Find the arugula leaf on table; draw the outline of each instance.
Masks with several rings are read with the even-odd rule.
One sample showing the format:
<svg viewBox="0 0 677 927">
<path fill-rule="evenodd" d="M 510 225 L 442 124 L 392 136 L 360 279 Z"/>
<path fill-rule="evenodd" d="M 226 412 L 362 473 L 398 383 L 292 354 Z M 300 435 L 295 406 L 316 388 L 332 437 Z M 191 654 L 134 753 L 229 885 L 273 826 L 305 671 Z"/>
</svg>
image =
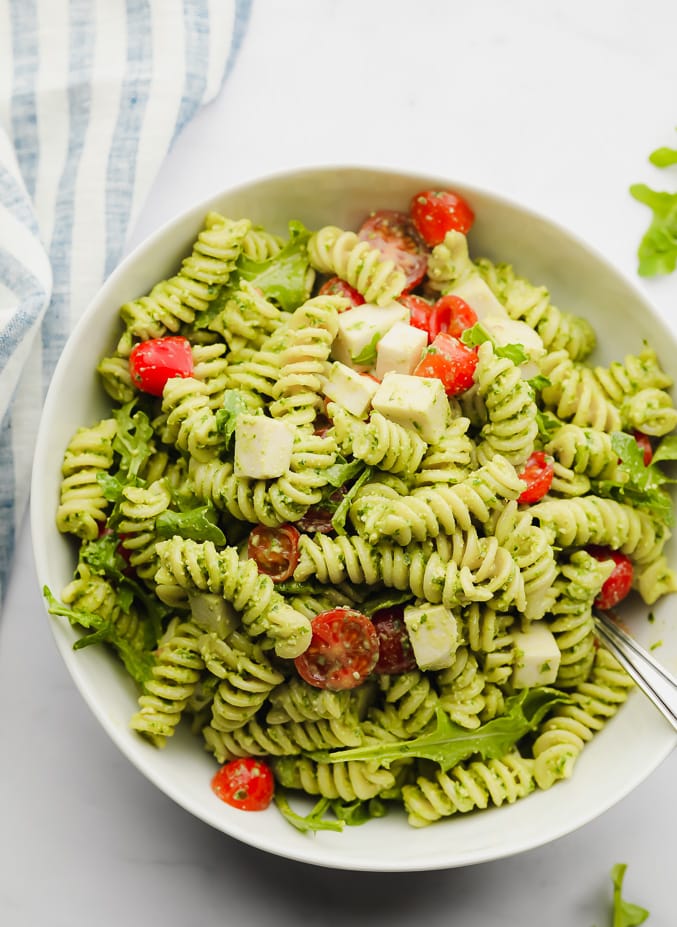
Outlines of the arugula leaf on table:
<svg viewBox="0 0 677 927">
<path fill-rule="evenodd" d="M 498 758 L 506 753 L 526 734 L 537 726 L 548 711 L 557 703 L 570 701 L 569 697 L 557 690 L 547 687 L 540 687 L 529 690 L 525 689 L 506 700 L 506 714 L 485 723 L 472 732 L 451 721 L 444 711 L 438 707 L 436 714 L 436 724 L 434 730 L 407 741 L 398 741 L 332 751 L 319 751 L 308 754 L 315 761 L 332 763 L 356 760 L 376 760 L 388 768 L 392 762 L 402 757 L 413 757 L 435 761 L 444 772 L 475 753 L 484 759 Z"/>
<path fill-rule="evenodd" d="M 308 277 L 309 261 L 307 251 L 307 244 L 311 234 L 300 221 L 292 220 L 289 224 L 289 240 L 277 254 L 265 261 L 257 262 L 243 255 L 237 260 L 236 273 L 260 289 L 266 297 L 276 302 L 284 310 L 291 311 L 308 298 Z"/>
<path fill-rule="evenodd" d="M 649 161 L 656 166 L 662 168 L 677 164 L 677 149 L 663 146 L 656 149 L 649 155 Z"/>
<path fill-rule="evenodd" d="M 655 191 L 644 184 L 633 184 L 630 188 L 631 195 L 639 202 L 649 207 L 653 213 L 651 221 L 639 244 L 637 255 L 639 260 L 638 275 L 646 277 L 672 273 L 677 265 L 677 193 Z"/>
<path fill-rule="evenodd" d="M 626 864 L 615 864 L 612 868 L 611 875 L 613 886 L 613 907 L 612 914 L 613 918 L 611 927 L 639 927 L 649 916 L 648 910 L 625 900 L 622 895 L 623 882 L 627 866 Z"/>
</svg>

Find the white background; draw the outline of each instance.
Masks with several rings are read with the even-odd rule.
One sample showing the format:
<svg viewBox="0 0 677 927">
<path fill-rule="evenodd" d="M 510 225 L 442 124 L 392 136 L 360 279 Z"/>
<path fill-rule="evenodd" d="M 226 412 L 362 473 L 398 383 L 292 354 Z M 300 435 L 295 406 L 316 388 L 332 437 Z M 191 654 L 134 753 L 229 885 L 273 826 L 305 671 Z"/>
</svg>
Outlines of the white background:
<svg viewBox="0 0 677 927">
<path fill-rule="evenodd" d="M 538 0 L 465 2 L 377 0 L 257 0 L 238 62 L 219 100 L 204 110 L 184 132 L 164 166 L 137 224 L 130 247 L 179 211 L 225 186 L 291 166 L 342 162 L 410 168 L 501 191 L 567 225 L 628 273 L 635 275 L 635 251 L 649 215 L 626 191 L 632 181 L 677 191 L 677 170 L 658 172 L 646 157 L 658 145 L 677 146 L 677 8 L 671 0 Z M 650 927 L 675 925 L 677 754 L 673 754 L 641 787 L 597 820 L 548 846 L 508 859 L 467 869 L 400 875 L 363 874 L 317 869 L 269 856 L 240 844 L 198 822 L 150 785 L 117 751 L 84 705 L 58 656 L 38 593 L 27 526 L 19 543 L 12 582 L 0 623 L 0 923 L 5 927 L 161 924 L 363 925 L 606 927 L 609 923 L 610 867 L 627 861 L 626 897 L 651 909 Z M 669 324 L 677 329 L 677 275 L 641 284 Z"/>
</svg>

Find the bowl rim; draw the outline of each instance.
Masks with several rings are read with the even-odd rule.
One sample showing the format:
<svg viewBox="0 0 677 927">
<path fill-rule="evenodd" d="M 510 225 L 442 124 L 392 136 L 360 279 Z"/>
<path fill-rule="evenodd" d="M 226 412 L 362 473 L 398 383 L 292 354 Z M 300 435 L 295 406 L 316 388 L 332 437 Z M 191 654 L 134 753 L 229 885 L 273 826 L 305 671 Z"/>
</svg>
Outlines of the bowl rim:
<svg viewBox="0 0 677 927">
<path fill-rule="evenodd" d="M 167 237 L 188 222 L 198 230 L 206 213 L 220 202 L 269 183 L 292 183 L 313 174 L 325 175 L 338 172 L 349 178 L 352 173 L 402 179 L 411 183 L 443 184 L 470 197 L 486 197 L 505 208 L 518 211 L 530 219 L 544 223 L 600 264 L 628 290 L 648 313 L 659 338 L 677 346 L 677 338 L 660 316 L 636 281 L 581 236 L 547 215 L 487 186 L 479 186 L 437 175 L 385 166 L 355 164 L 336 164 L 306 165 L 253 177 L 211 193 L 195 204 L 172 215 L 129 251 L 93 296 L 68 337 L 51 377 L 40 420 L 32 465 L 30 520 L 34 558 L 41 589 L 48 572 L 50 541 L 44 530 L 41 475 L 50 458 L 49 439 L 51 421 L 58 403 L 59 390 L 81 336 L 100 311 L 106 316 L 114 311 L 109 301 L 120 281 Z M 378 860 L 371 856 L 344 858 L 330 849 L 318 854 L 319 847 L 314 840 L 281 849 L 277 840 L 248 829 L 246 815 L 240 827 L 229 823 L 225 828 L 197 802 L 182 794 L 172 781 L 152 768 L 151 754 L 129 748 L 128 732 L 120 730 L 106 713 L 103 705 L 92 699 L 86 669 L 73 658 L 71 639 L 44 609 L 57 647 L 85 703 L 124 756 L 152 783 L 192 815 L 226 834 L 251 846 L 285 858 L 326 868 L 381 872 L 428 871 L 482 863 L 518 854 L 555 840 L 587 824 L 627 796 L 663 762 L 677 745 L 677 737 L 666 723 L 662 737 L 654 724 L 657 739 L 649 762 L 620 788 L 597 805 L 593 813 L 571 811 L 567 821 L 536 840 L 525 836 L 500 850 L 494 848 L 440 860 L 437 853 L 420 856 L 404 865 L 401 860 Z M 501 812 L 503 808 L 491 808 L 492 813 Z"/>
</svg>

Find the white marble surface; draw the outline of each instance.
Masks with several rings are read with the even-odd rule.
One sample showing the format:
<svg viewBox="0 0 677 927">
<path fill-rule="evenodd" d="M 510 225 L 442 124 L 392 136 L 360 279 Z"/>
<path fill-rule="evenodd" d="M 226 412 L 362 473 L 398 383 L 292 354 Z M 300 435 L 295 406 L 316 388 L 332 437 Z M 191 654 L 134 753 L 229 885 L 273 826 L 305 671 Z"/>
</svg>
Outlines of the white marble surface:
<svg viewBox="0 0 677 927">
<path fill-rule="evenodd" d="M 626 187 L 636 180 L 677 190 L 677 172 L 660 175 L 645 159 L 653 147 L 677 144 L 677 58 L 674 41 L 677 13 L 673 0 L 527 0 L 482 2 L 371 0 L 257 0 L 239 61 L 221 98 L 198 116 L 176 144 L 144 208 L 130 246 L 184 207 L 226 185 L 298 164 L 350 162 L 416 168 L 502 191 L 564 222 L 631 275 L 635 271 L 635 249 L 649 214 L 629 197 Z M 609 925 L 610 865 L 627 861 L 626 896 L 651 909 L 651 927 L 677 924 L 674 894 L 677 754 L 673 754 L 641 787 L 597 820 L 550 845 L 510 859 L 462 870 L 396 875 L 363 874 L 317 869 L 275 858 L 239 844 L 194 819 L 148 783 L 111 744 L 82 701 L 59 658 L 38 594 L 27 525 L 19 541 L 9 594 L 0 619 L 0 923 L 5 927 L 81 927 L 132 924 L 389 924 L 580 927 Z M 642 284 L 668 322 L 677 328 L 677 275 Z"/>
</svg>

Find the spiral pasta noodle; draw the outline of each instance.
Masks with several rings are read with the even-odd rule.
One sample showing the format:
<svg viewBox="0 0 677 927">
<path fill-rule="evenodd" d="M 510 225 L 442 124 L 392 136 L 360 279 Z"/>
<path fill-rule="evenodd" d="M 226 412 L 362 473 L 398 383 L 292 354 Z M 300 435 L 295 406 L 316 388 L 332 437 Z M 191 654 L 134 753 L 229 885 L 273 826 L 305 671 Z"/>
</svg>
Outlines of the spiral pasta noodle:
<svg viewBox="0 0 677 927">
<path fill-rule="evenodd" d="M 109 505 L 96 475 L 106 473 L 113 464 L 113 441 L 117 428 L 115 419 L 106 419 L 91 428 L 79 428 L 69 443 L 63 460 L 60 499 L 56 522 L 60 531 L 74 534 L 83 539 L 92 540 L 98 536 L 100 524 L 104 522 Z"/>
</svg>

